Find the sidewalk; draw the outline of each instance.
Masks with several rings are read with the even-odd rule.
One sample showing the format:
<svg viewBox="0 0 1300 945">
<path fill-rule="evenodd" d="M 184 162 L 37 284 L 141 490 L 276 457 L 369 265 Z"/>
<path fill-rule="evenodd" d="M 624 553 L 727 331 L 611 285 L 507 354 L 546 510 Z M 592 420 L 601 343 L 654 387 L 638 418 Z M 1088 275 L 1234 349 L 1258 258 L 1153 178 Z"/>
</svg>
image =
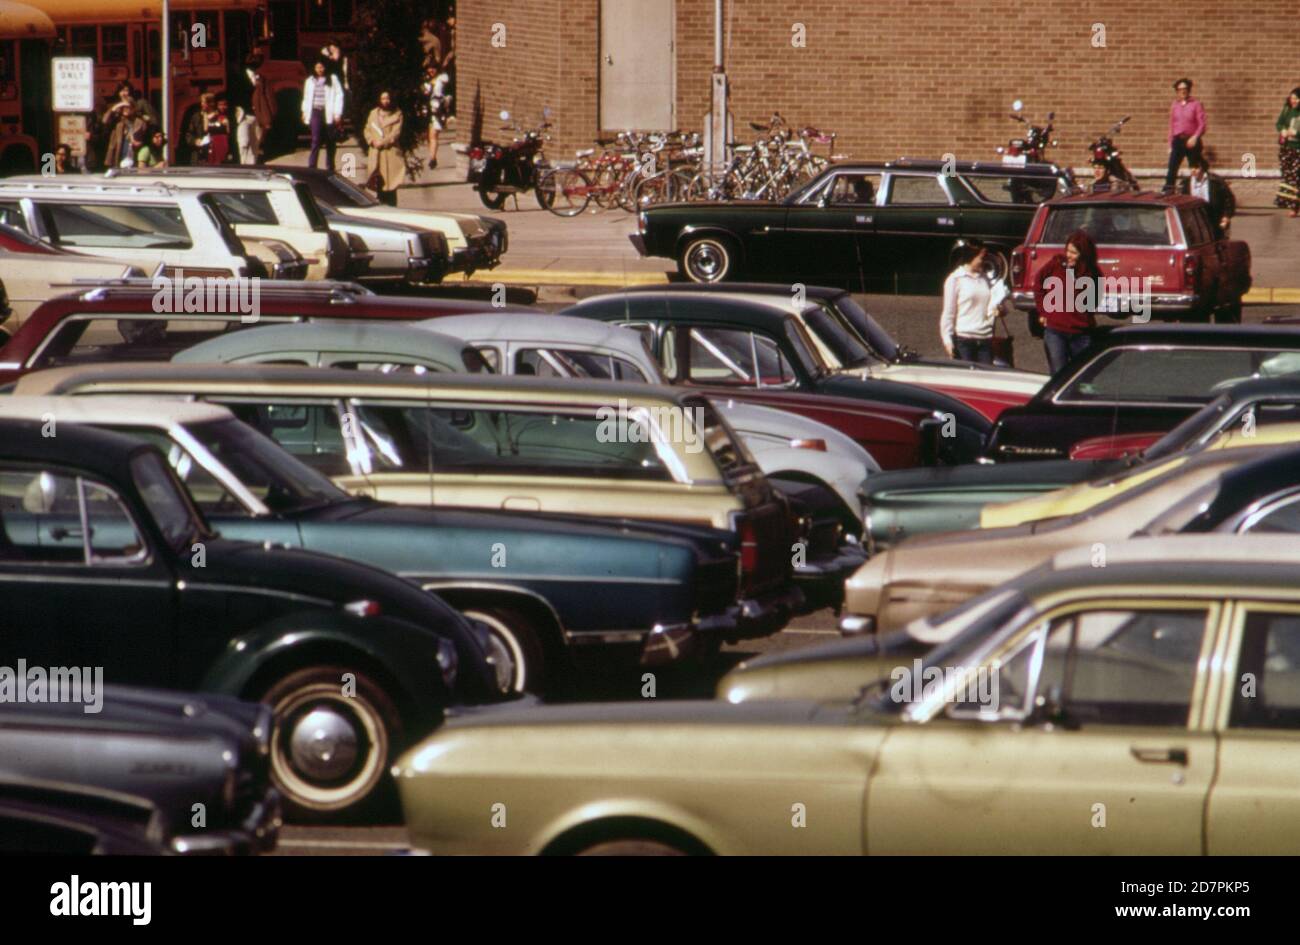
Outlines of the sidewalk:
<svg viewBox="0 0 1300 945">
<path fill-rule="evenodd" d="M 671 260 L 639 257 L 627 237 L 635 231 L 635 217 L 619 209 L 602 210 L 593 203 L 580 217 L 562 218 L 540 208 L 532 192 L 509 200 L 501 211 L 489 211 L 465 180 L 463 167 L 458 170 L 452 135 L 444 134 L 439 149 L 439 167 L 434 171 L 424 170 L 415 182 L 398 190 L 399 206 L 455 212 L 493 214 L 509 226 L 509 248 L 501 267 L 478 273 L 468 281 L 523 286 L 615 286 L 664 283 L 676 268 Z M 1241 208 L 1233 220 L 1232 237 L 1250 244 L 1254 287 L 1244 300 L 1250 303 L 1300 303 L 1300 219 L 1292 219 L 1270 205 L 1276 183 L 1261 181 L 1233 182 Z M 356 155 L 356 184 L 362 185 L 366 176 L 364 152 L 356 147 L 339 147 L 338 158 L 349 153 Z M 305 150 L 279 159 L 287 163 L 306 164 Z M 449 277 L 448 284 L 454 284 L 460 277 Z"/>
</svg>

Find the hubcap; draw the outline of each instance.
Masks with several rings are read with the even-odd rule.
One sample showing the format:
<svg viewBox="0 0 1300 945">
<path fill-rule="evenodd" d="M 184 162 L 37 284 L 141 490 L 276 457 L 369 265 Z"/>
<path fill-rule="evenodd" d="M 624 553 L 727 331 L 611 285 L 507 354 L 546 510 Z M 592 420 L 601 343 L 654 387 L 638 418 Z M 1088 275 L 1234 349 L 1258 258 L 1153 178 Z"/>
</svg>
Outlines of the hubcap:
<svg viewBox="0 0 1300 945">
<path fill-rule="evenodd" d="M 720 275 L 724 262 L 724 257 L 719 247 L 710 243 L 701 243 L 693 247 L 690 253 L 689 260 L 691 270 L 705 281 L 713 281 Z"/>
<path fill-rule="evenodd" d="M 307 778 L 317 781 L 333 781 L 345 775 L 353 769 L 358 757 L 359 740 L 354 726 L 343 716 L 329 706 L 319 706 L 306 713 L 294 727 L 289 738 L 290 755 L 294 768 Z"/>
</svg>

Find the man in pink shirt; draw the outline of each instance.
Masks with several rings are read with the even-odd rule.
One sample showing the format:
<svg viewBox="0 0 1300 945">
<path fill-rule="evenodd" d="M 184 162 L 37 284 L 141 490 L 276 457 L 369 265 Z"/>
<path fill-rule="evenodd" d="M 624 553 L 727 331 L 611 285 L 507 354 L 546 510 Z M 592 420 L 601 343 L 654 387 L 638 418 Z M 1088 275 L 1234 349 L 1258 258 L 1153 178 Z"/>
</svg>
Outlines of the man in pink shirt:
<svg viewBox="0 0 1300 945">
<path fill-rule="evenodd" d="M 1190 163 L 1200 158 L 1202 151 L 1202 140 L 1206 127 L 1206 117 L 1202 102 L 1191 97 L 1192 79 L 1181 78 L 1174 83 L 1177 98 L 1171 105 L 1169 128 L 1169 160 L 1165 184 L 1166 191 L 1172 189 L 1184 158 Z"/>
</svg>

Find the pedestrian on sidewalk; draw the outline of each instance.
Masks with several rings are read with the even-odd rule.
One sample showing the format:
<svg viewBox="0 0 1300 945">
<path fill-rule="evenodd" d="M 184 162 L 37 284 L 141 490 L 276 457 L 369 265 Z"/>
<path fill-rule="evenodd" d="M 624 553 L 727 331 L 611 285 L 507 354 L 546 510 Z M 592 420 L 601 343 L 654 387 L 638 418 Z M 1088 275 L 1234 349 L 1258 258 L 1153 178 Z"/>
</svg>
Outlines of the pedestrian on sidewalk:
<svg viewBox="0 0 1300 945">
<path fill-rule="evenodd" d="M 1209 206 L 1209 217 L 1218 237 L 1226 237 L 1236 208 L 1235 198 L 1228 183 L 1222 178 L 1211 172 L 1209 162 L 1203 156 L 1190 164 L 1191 175 L 1179 184 L 1179 191 L 1205 201 Z"/>
<path fill-rule="evenodd" d="M 53 174 L 62 175 L 78 173 L 73 157 L 70 145 L 61 142 L 54 150 L 54 159 Z"/>
<path fill-rule="evenodd" d="M 1294 218 L 1300 215 L 1300 86 L 1292 90 L 1275 124 L 1279 137 L 1279 159 L 1282 181 L 1275 203 L 1278 207 L 1288 210 L 1288 216 Z"/>
<path fill-rule="evenodd" d="M 447 91 L 451 79 L 446 72 L 439 71 L 436 65 L 431 64 L 426 67 L 425 80 L 421 86 L 421 93 L 424 100 L 423 111 L 427 112 L 429 124 L 428 129 L 429 169 L 435 169 L 438 165 L 439 134 L 445 128 L 451 105 L 451 98 Z"/>
<path fill-rule="evenodd" d="M 138 138 L 143 142 L 137 150 L 136 161 L 136 166 L 143 168 L 163 168 L 167 167 L 166 150 L 166 138 L 161 129 L 151 128 Z"/>
<path fill-rule="evenodd" d="M 949 356 L 955 359 L 993 365 L 993 349 L 992 342 L 995 320 L 1004 315 L 1001 303 L 1004 294 L 997 294 L 981 269 L 987 252 L 981 241 L 972 240 L 958 247 L 956 254 L 957 266 L 945 281 L 940 326 L 941 341 Z"/>
<path fill-rule="evenodd" d="M 206 163 L 209 141 L 207 129 L 209 120 L 216 115 L 216 93 L 204 92 L 200 96 L 198 109 L 191 115 L 186 125 L 183 141 L 185 148 L 180 160 L 191 165 L 200 165 Z"/>
<path fill-rule="evenodd" d="M 390 206 L 397 206 L 396 191 L 406 180 L 406 163 L 399 147 L 403 118 L 401 111 L 394 106 L 390 92 L 386 91 L 380 93 L 378 106 L 369 112 L 364 130 L 364 139 L 368 146 L 368 183 L 377 193 L 380 202 Z"/>
<path fill-rule="evenodd" d="M 133 103 L 118 104 L 113 107 L 112 129 L 109 135 L 104 164 L 106 168 L 130 167 L 134 165 L 136 153 L 135 136 L 147 127 L 147 121 L 135 112 Z"/>
<path fill-rule="evenodd" d="M 220 165 L 233 163 L 231 115 L 229 113 L 229 101 L 223 93 L 218 93 L 215 99 L 216 112 L 208 118 L 207 124 L 208 146 L 206 163 L 210 165 Z"/>
<path fill-rule="evenodd" d="M 343 89 L 337 76 L 328 75 L 326 63 L 323 59 L 314 63 L 313 74 L 305 80 L 302 99 L 301 112 L 303 123 L 309 127 L 311 134 L 311 147 L 307 166 L 317 168 L 319 153 L 323 144 L 326 150 L 326 168 L 332 173 L 335 169 L 335 153 L 336 147 L 335 128 L 342 124 L 344 96 Z"/>
<path fill-rule="evenodd" d="M 1165 190 L 1172 190 L 1183 160 L 1194 160 L 1202 155 L 1204 134 L 1207 126 L 1205 111 L 1201 102 L 1191 96 L 1193 84 L 1191 78 L 1180 78 L 1174 84 L 1177 99 L 1171 104 L 1169 126 L 1169 160 L 1165 183 Z"/>
<path fill-rule="evenodd" d="M 1031 321 L 1032 334 L 1042 334 L 1050 372 L 1053 376 L 1073 358 L 1087 349 L 1096 326 L 1094 314 L 1100 303 L 1101 277 L 1095 244 L 1085 230 L 1079 229 L 1067 238 L 1064 253 L 1053 257 L 1040 271 L 1035 282 L 1034 299 L 1037 330 Z"/>
<path fill-rule="evenodd" d="M 244 73 L 248 89 L 248 99 L 255 122 L 251 140 L 255 160 L 248 163 L 260 163 L 263 159 L 275 120 L 277 109 L 275 99 L 270 90 L 269 84 L 260 73 L 265 60 L 261 53 L 253 52 L 246 57 Z"/>
</svg>

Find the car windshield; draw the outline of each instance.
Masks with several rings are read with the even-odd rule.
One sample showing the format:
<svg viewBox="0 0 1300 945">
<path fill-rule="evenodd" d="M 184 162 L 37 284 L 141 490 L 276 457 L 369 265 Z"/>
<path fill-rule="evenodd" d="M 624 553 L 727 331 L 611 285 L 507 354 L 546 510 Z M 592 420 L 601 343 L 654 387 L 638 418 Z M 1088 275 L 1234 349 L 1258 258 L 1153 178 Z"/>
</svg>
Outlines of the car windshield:
<svg viewBox="0 0 1300 945">
<path fill-rule="evenodd" d="M 1023 622 L 1021 618 L 1031 612 L 1031 602 L 1017 587 L 1002 586 L 971 598 L 952 610 L 925 620 L 931 640 L 939 635 L 951 624 L 957 625 L 954 634 L 931 650 L 922 660 L 922 679 L 927 668 L 937 668 L 942 672 L 963 666 L 975 666 L 998 639 L 1013 631 Z M 912 700 L 896 698 L 893 685 L 898 673 L 892 673 L 865 686 L 859 697 L 859 704 L 890 713 L 898 713 L 913 704 Z"/>
<path fill-rule="evenodd" d="M 157 451 L 137 453 L 130 461 L 132 477 L 144 503 L 169 547 L 175 554 L 187 554 L 196 540 L 210 533 L 199 514 Z"/>
<path fill-rule="evenodd" d="M 833 304 L 840 314 L 853 330 L 883 359 L 890 362 L 899 360 L 899 346 L 886 330 L 881 327 L 852 297 L 846 294 L 837 298 Z"/>
<path fill-rule="evenodd" d="M 822 305 L 808 307 L 803 313 L 804 323 L 831 352 L 839 363 L 839 367 L 848 368 L 864 366 L 879 360 L 856 336 L 847 329 Z"/>
<path fill-rule="evenodd" d="M 336 205 L 354 207 L 371 207 L 379 205 L 379 201 L 351 183 L 344 177 L 337 175 L 330 175 L 327 179 L 330 191 L 324 194 L 317 193 L 318 196 Z"/>
<path fill-rule="evenodd" d="M 331 480 L 302 463 L 266 436 L 234 418 L 194 424 L 185 429 L 250 492 L 269 509 L 276 512 L 299 511 L 347 500 L 350 496 L 333 484 Z M 190 486 L 189 475 L 182 475 Z M 172 462 L 180 469 L 177 459 Z"/>
<path fill-rule="evenodd" d="M 1220 428 L 1232 403 L 1232 397 L 1225 393 L 1198 410 L 1146 449 L 1142 455 L 1144 460 L 1154 460 L 1175 454 L 1188 448 L 1210 431 Z"/>
<path fill-rule="evenodd" d="M 1054 398 L 1057 403 L 1179 403 L 1204 404 L 1216 397 L 1223 389 L 1241 381 L 1257 377 L 1272 377 L 1295 372 L 1297 352 L 1241 347 L 1204 347 L 1144 346 L 1140 347 L 1114 347 L 1100 353 L 1074 374 Z"/>
<path fill-rule="evenodd" d="M 1051 208 L 1039 243 L 1062 246 L 1071 234 L 1080 229 L 1086 230 L 1097 245 L 1162 246 L 1172 245 L 1173 237 L 1168 224 L 1165 207 L 1160 205 L 1114 204 L 1065 204 Z"/>
<path fill-rule="evenodd" d="M 1300 419 L 1300 399 L 1293 397 L 1281 397 L 1275 400 L 1259 400 L 1234 403 L 1232 396 L 1226 393 L 1199 410 L 1145 450 L 1142 459 L 1160 459 L 1183 451 L 1202 447 L 1215 439 L 1218 434 L 1238 424 L 1244 436 L 1250 436 L 1254 430 L 1279 423 L 1293 423 Z"/>
</svg>

